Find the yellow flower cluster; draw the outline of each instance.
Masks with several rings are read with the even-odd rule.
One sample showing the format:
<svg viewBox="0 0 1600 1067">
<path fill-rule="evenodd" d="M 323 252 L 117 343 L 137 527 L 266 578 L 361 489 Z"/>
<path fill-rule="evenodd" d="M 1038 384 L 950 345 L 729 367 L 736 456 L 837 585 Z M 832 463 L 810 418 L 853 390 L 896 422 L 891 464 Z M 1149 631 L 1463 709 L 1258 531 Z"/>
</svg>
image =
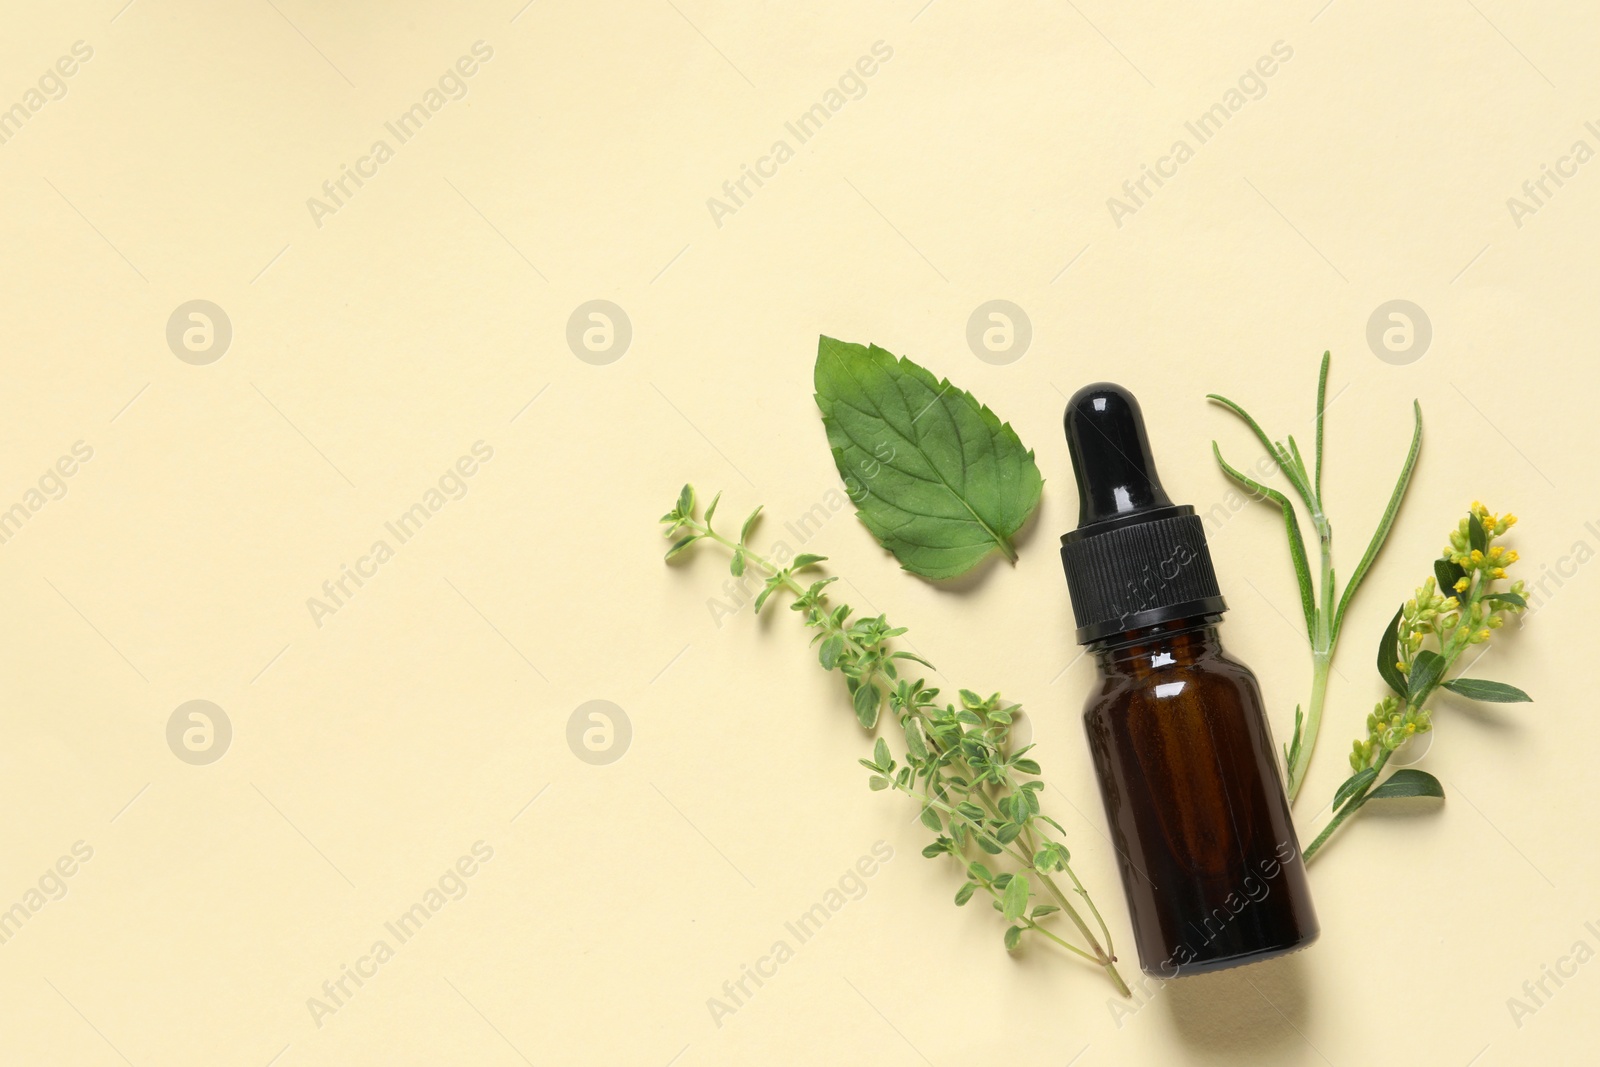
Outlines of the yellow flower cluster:
<svg viewBox="0 0 1600 1067">
<path fill-rule="evenodd" d="M 1402 707 L 1399 699 L 1391 694 L 1382 699 L 1367 719 L 1368 738 L 1354 742 L 1350 762 L 1353 770 L 1360 771 L 1371 765 L 1378 754 L 1385 750 L 1392 751 L 1414 735 L 1431 730 L 1431 710 L 1406 705 Z"/>
<path fill-rule="evenodd" d="M 1429 577 L 1403 605 L 1397 625 L 1397 668 L 1407 681 L 1430 637 L 1438 643 L 1437 653 L 1450 663 L 1468 646 L 1484 643 L 1503 625 L 1506 616 L 1525 611 L 1524 582 L 1515 580 L 1505 591 L 1497 591 L 1493 584 L 1507 577 L 1506 568 L 1517 561 L 1518 553 L 1494 542 L 1518 522 L 1515 514 L 1494 515 L 1476 501 L 1454 531 L 1435 566 L 1436 577 Z M 1381 700 L 1367 720 L 1368 738 L 1355 741 L 1350 763 L 1357 772 L 1366 768 L 1384 751 L 1392 751 L 1411 736 L 1431 730 L 1431 711 L 1390 695 Z M 1439 589 L 1439 581 L 1448 582 L 1449 589 Z"/>
</svg>

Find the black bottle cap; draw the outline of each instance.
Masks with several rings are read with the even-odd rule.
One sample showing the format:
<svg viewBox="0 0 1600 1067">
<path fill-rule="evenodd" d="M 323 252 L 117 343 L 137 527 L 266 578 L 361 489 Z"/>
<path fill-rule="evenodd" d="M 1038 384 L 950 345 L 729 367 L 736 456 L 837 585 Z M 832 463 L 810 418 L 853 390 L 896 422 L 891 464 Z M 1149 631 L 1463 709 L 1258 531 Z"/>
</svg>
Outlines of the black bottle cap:
<svg viewBox="0 0 1600 1067">
<path fill-rule="evenodd" d="M 1062 536 L 1062 558 L 1077 623 L 1077 641 L 1082 645 L 1164 622 L 1224 612 L 1227 606 L 1218 588 L 1202 522 L 1190 505 L 1173 505 L 1157 475 L 1139 403 L 1127 389 L 1111 383 L 1096 383 L 1080 389 L 1066 405 L 1064 427 L 1080 498 L 1079 528 Z"/>
</svg>

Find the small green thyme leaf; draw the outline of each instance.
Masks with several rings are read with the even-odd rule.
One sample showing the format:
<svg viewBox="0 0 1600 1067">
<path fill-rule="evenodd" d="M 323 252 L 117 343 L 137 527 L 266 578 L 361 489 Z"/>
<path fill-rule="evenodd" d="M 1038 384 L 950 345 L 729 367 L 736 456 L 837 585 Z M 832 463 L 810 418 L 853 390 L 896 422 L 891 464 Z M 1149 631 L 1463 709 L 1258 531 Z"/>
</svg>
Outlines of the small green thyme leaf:
<svg viewBox="0 0 1600 1067">
<path fill-rule="evenodd" d="M 742 525 L 738 541 L 742 544 L 747 542 L 750 534 L 753 530 L 762 511 L 762 506 L 757 506 L 746 519 Z"/>
<path fill-rule="evenodd" d="M 876 726 L 881 698 L 881 693 L 875 684 L 868 683 L 857 688 L 853 696 L 853 705 L 859 721 L 864 728 L 871 729 Z M 880 737 L 879 744 L 883 743 Z"/>
<path fill-rule="evenodd" d="M 1011 921 L 1020 917 L 1025 911 L 1029 897 L 1029 884 L 1026 876 L 1020 873 L 1013 876 L 1004 889 L 1002 900 L 1004 917 Z"/>
</svg>

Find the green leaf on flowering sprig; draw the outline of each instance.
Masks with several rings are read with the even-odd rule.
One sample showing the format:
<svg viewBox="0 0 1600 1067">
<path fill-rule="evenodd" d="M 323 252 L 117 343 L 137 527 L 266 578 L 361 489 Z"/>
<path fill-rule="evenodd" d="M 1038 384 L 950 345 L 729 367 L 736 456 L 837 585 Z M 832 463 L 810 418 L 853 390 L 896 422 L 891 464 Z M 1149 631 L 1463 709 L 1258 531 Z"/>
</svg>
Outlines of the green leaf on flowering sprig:
<svg viewBox="0 0 1600 1067">
<path fill-rule="evenodd" d="M 1379 772 L 1374 768 L 1368 767 L 1353 775 L 1342 784 L 1336 792 L 1333 803 L 1333 810 L 1338 811 L 1348 799 L 1357 793 L 1375 778 Z"/>
<path fill-rule="evenodd" d="M 1334 817 L 1303 852 L 1309 863 L 1336 829 L 1371 799 L 1445 796 L 1438 778 L 1416 768 L 1404 768 L 1377 782 L 1390 756 L 1411 737 L 1431 730 L 1430 698 L 1441 688 L 1473 700 L 1496 703 L 1530 702 L 1529 694 L 1514 685 L 1482 679 L 1448 676 L 1468 648 L 1488 642 L 1507 617 L 1527 610 L 1524 582 L 1514 581 L 1506 591 L 1493 588 L 1519 556 L 1494 542 L 1518 521 L 1513 515 L 1495 516 L 1476 501 L 1449 536 L 1449 542 L 1427 578 L 1386 627 L 1379 646 L 1378 667 L 1384 679 L 1400 697 L 1386 696 L 1367 719 L 1368 736 L 1355 742 L 1350 759 L 1354 774 L 1339 787 L 1334 798 Z"/>
<path fill-rule="evenodd" d="M 1476 701 L 1502 703 L 1531 702 L 1532 698 L 1524 690 L 1507 684 L 1488 680 L 1465 678 L 1457 678 L 1442 683 L 1442 687 L 1460 695 Z"/>
<path fill-rule="evenodd" d="M 1403 604 L 1397 611 L 1384 631 L 1380 641 L 1377 657 L 1377 666 L 1380 675 L 1395 693 L 1403 697 L 1408 694 L 1408 684 L 1399 667 L 1398 630 L 1404 608 Z"/>
<path fill-rule="evenodd" d="M 1430 650 L 1423 650 L 1417 653 L 1407 680 L 1408 684 L 1406 695 L 1410 703 L 1417 704 L 1439 680 L 1448 665 L 1443 656 Z"/>
<path fill-rule="evenodd" d="M 1415 768 L 1404 768 L 1395 772 L 1381 784 L 1368 794 L 1367 799 L 1426 797 L 1443 798 L 1445 794 L 1439 781 L 1432 775 Z"/>
</svg>

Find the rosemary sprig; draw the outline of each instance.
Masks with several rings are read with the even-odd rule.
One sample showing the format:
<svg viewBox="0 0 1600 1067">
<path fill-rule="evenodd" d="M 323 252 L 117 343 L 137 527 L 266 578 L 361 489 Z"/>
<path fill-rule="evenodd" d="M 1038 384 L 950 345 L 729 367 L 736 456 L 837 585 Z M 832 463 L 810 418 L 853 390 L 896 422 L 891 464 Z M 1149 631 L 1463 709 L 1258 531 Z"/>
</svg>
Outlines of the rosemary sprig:
<svg viewBox="0 0 1600 1067">
<path fill-rule="evenodd" d="M 1504 592 L 1495 588 L 1519 554 L 1493 542 L 1517 522 L 1515 515 L 1496 516 L 1475 501 L 1434 566 L 1434 572 L 1397 611 L 1380 640 L 1377 662 L 1379 673 L 1392 690 L 1367 718 L 1367 738 L 1355 742 L 1350 760 L 1355 773 L 1340 786 L 1334 797 L 1335 816 L 1303 853 L 1309 863 L 1333 833 L 1371 799 L 1421 796 L 1444 797 L 1443 787 L 1434 776 L 1413 767 L 1395 771 L 1382 784 L 1374 784 L 1392 755 L 1408 738 L 1431 730 L 1430 699 L 1440 687 L 1473 700 L 1503 703 L 1531 701 L 1527 693 L 1514 686 L 1486 680 L 1448 677 L 1465 650 L 1488 642 L 1508 616 L 1525 611 L 1524 583 L 1518 579 Z"/>
<path fill-rule="evenodd" d="M 890 648 L 891 640 L 907 631 L 889 626 L 884 616 L 852 618 L 850 605 L 830 606 L 825 589 L 836 577 L 803 582 L 797 574 L 816 568 L 826 557 L 805 553 L 777 563 L 752 550 L 748 540 L 762 509 L 758 507 L 744 522 L 737 541 L 727 538 L 711 527 L 720 493 L 698 517 L 693 488 L 685 484 L 673 509 L 660 518 L 668 536 L 675 538 L 665 557 L 672 559 L 699 541 L 711 541 L 731 552 L 730 571 L 738 578 L 751 566 L 765 577 L 753 607 L 757 612 L 779 591 L 793 595 L 791 606 L 812 630 L 820 665 L 843 674 L 860 725 L 874 730 L 886 702 L 905 742 L 903 757 L 897 760 L 885 735 L 876 738 L 871 759 L 862 759 L 871 790 L 894 790 L 919 803 L 922 823 L 936 837 L 922 852 L 931 859 L 946 854 L 959 860 L 965 877 L 954 898 L 959 907 L 981 891 L 1005 920 L 1004 944 L 1014 951 L 1026 932 L 1039 935 L 1102 969 L 1121 996 L 1131 995 L 1117 968 L 1110 931 L 1070 863 L 1070 850 L 1045 827 L 1064 837 L 1062 826 L 1041 810 L 1041 766 L 1027 754 L 1032 745 L 1011 750 L 1009 732 L 1018 707 L 1004 704 L 997 693 L 986 698 L 963 688 L 956 703 L 938 700 L 940 690 L 902 676 L 897 665 L 912 662 L 932 667 L 912 652 Z M 1057 933 L 1052 916 L 1064 916 L 1076 931 L 1079 944 Z M 968 857 L 969 844 L 985 853 L 988 863 Z M 1056 880 L 1063 875 L 1071 883 L 1070 894 Z"/>
<path fill-rule="evenodd" d="M 1227 463 L 1214 440 L 1213 453 L 1224 472 L 1255 495 L 1276 505 L 1282 513 L 1292 563 L 1297 577 L 1313 666 L 1311 696 L 1304 716 L 1297 705 L 1291 742 L 1285 749 L 1288 794 L 1292 803 L 1302 788 L 1319 730 L 1333 658 L 1344 617 L 1354 596 L 1377 557 L 1391 529 L 1415 467 L 1420 448 L 1422 428 L 1420 404 L 1413 401 L 1414 429 L 1410 447 L 1386 508 L 1364 554 L 1341 593 L 1337 586 L 1332 553 L 1332 526 L 1323 507 L 1322 488 L 1324 420 L 1330 353 L 1323 353 L 1316 400 L 1314 472 L 1309 471 L 1292 434 L 1287 445 L 1271 440 L 1242 406 L 1216 393 L 1207 397 L 1227 407 L 1248 425 L 1306 508 L 1320 546 L 1319 592 L 1315 589 L 1295 507 L 1284 494 L 1263 485 Z"/>
</svg>

